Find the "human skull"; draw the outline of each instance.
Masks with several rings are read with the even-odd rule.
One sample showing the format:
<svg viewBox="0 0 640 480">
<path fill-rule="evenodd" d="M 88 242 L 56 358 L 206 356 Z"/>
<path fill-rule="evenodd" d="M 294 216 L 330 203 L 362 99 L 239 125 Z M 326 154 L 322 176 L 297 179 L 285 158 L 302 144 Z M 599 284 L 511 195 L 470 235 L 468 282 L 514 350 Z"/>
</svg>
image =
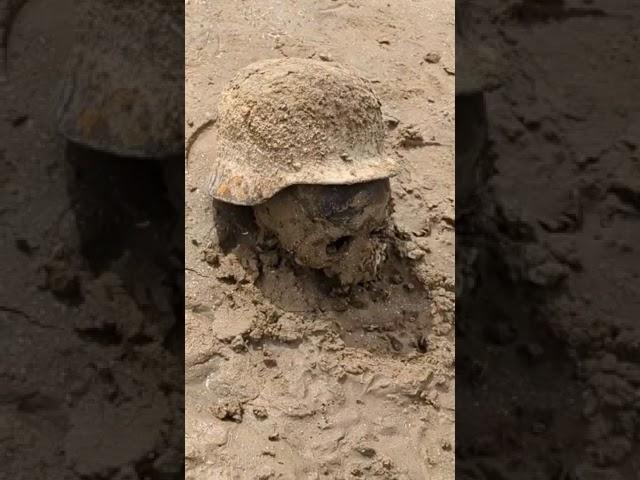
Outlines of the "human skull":
<svg viewBox="0 0 640 480">
<path fill-rule="evenodd" d="M 283 190 L 267 201 L 254 207 L 255 218 L 259 226 L 277 237 L 281 245 L 292 254 L 298 264 L 311 268 L 323 270 L 328 276 L 337 277 L 342 284 L 351 284 L 374 279 L 386 254 L 386 244 L 382 236 L 391 210 L 390 184 L 388 178 L 351 185 L 294 185 Z"/>
</svg>

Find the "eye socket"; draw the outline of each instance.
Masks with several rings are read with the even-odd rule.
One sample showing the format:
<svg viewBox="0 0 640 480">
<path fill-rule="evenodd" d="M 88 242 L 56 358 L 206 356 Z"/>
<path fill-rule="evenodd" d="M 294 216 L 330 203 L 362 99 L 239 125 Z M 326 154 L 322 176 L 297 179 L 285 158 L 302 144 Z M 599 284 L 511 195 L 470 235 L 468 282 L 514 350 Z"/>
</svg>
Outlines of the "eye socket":
<svg viewBox="0 0 640 480">
<path fill-rule="evenodd" d="M 353 240 L 353 236 L 342 236 L 327 245 L 326 250 L 327 255 L 335 255 L 344 252 L 349 246 Z"/>
</svg>

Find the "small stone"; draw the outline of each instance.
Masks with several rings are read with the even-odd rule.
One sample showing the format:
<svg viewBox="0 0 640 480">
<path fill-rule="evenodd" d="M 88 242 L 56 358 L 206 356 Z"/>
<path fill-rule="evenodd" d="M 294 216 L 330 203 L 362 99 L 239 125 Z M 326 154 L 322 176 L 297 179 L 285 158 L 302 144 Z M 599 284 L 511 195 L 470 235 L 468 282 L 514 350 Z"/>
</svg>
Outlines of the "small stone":
<svg viewBox="0 0 640 480">
<path fill-rule="evenodd" d="M 203 252 L 203 259 L 206 263 L 215 268 L 218 268 L 220 265 L 220 261 L 219 257 L 216 253 L 211 250 L 208 249 Z"/>
<path fill-rule="evenodd" d="M 237 401 L 225 401 L 218 404 L 209 408 L 213 415 L 220 420 L 227 421 L 232 421 L 240 423 L 242 420 L 244 411 L 243 407 L 241 403 Z"/>
<path fill-rule="evenodd" d="M 415 249 L 413 250 L 412 250 L 407 253 L 407 257 L 412 260 L 417 260 L 421 259 L 425 256 L 425 252 L 423 250 L 419 249 Z"/>
<path fill-rule="evenodd" d="M 400 351 L 404 348 L 402 344 L 397 338 L 392 335 L 387 335 L 387 337 L 392 347 L 395 351 Z"/>
<path fill-rule="evenodd" d="M 401 138 L 399 144 L 400 147 L 409 149 L 422 147 L 428 144 L 427 143 L 422 134 L 418 129 L 416 125 L 408 125 L 404 127 L 400 133 Z"/>
<path fill-rule="evenodd" d="M 265 407 L 259 406 L 253 407 L 253 411 L 252 409 L 254 415 L 257 419 L 262 420 L 266 419 L 268 417 L 268 413 Z"/>
<path fill-rule="evenodd" d="M 426 62 L 430 64 L 435 64 L 439 63 L 441 59 L 441 55 L 437 53 L 433 52 L 430 52 L 425 55 L 424 60 Z"/>
<path fill-rule="evenodd" d="M 342 153 L 340 156 L 340 158 L 344 161 L 348 163 L 352 162 L 352 158 L 347 154 L 346 153 Z"/>
<path fill-rule="evenodd" d="M 230 345 L 231 349 L 237 353 L 239 353 L 243 352 L 247 350 L 246 342 L 245 341 L 242 337 L 241 335 L 237 335 L 232 340 Z"/>
</svg>

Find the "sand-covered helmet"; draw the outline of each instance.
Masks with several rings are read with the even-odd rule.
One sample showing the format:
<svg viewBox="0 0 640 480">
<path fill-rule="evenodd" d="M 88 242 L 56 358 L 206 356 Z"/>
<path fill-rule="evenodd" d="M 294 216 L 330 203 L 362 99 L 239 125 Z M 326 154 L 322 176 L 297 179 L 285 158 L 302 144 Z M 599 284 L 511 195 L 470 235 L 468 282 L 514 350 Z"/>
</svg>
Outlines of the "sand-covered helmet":
<svg viewBox="0 0 640 480">
<path fill-rule="evenodd" d="M 255 205 L 260 204 L 288 186 L 300 184 L 317 185 L 355 184 L 390 177 L 397 172 L 398 164 L 384 153 L 384 127 L 379 100 L 366 79 L 338 64 L 307 59 L 287 58 L 257 62 L 241 70 L 222 93 L 218 111 L 217 138 L 216 150 L 211 159 L 213 172 L 209 184 L 209 192 L 215 199 L 239 205 Z"/>
<path fill-rule="evenodd" d="M 129 157 L 164 157 L 184 153 L 183 115 L 184 111 L 184 39 L 182 6 L 171 0 L 92 0 L 78 3 L 76 36 L 58 104 L 57 118 L 60 132 L 72 142 L 112 154 Z"/>
</svg>

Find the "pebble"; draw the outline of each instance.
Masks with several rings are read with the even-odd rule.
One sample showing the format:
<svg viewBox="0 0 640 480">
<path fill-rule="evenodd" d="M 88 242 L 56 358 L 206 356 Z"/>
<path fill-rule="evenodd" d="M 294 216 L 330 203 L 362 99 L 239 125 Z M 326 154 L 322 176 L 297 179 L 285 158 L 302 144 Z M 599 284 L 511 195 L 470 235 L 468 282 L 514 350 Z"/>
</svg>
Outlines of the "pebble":
<svg viewBox="0 0 640 480">
<path fill-rule="evenodd" d="M 265 419 L 268 417 L 268 413 L 265 407 L 259 406 L 255 406 L 257 407 L 253 407 L 253 412 L 254 416 L 258 419 Z"/>
<path fill-rule="evenodd" d="M 437 53 L 433 52 L 428 52 L 424 57 L 424 61 L 430 64 L 435 64 L 439 63 L 441 59 L 441 55 Z"/>
<path fill-rule="evenodd" d="M 412 250 L 407 253 L 407 257 L 412 260 L 417 260 L 421 259 L 425 256 L 425 252 L 423 250 L 419 249 L 415 249 L 413 250 Z"/>
</svg>

